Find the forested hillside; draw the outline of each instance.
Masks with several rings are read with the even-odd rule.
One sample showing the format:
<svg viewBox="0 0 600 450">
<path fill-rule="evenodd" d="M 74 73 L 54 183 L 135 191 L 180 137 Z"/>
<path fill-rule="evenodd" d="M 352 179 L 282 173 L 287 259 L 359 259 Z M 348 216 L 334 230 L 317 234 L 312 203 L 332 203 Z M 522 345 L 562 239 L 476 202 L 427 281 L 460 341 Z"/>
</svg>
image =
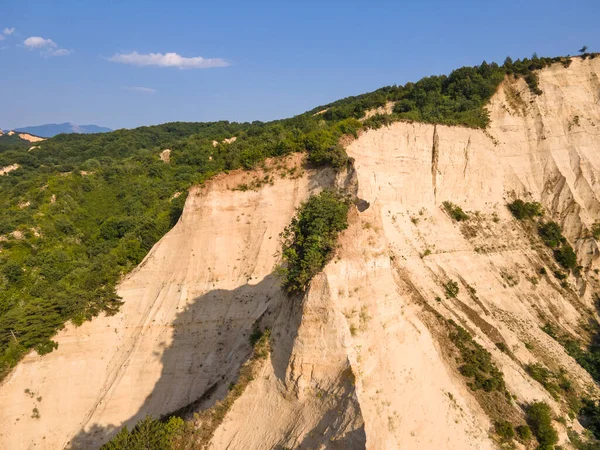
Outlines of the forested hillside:
<svg viewBox="0 0 600 450">
<path fill-rule="evenodd" d="M 28 148 L 32 145 L 28 141 L 21 139 L 17 133 L 10 135 L 7 133 L 5 134 L 0 134 L 0 152 L 10 149 L 24 148 Z"/>
<path fill-rule="evenodd" d="M 53 351 L 52 335 L 69 319 L 78 324 L 104 311 L 110 314 L 118 311 L 119 303 L 115 288 L 122 276 L 138 264 L 150 249 L 179 219 L 188 187 L 223 171 L 257 166 L 266 158 L 307 150 L 310 163 L 343 166 L 348 158 L 339 142 L 342 135 L 355 135 L 361 127 L 376 127 L 399 120 L 411 120 L 485 128 L 489 118 L 484 106 L 505 76 L 524 76 L 533 92 L 537 89 L 535 70 L 555 62 L 569 65 L 569 58 L 535 58 L 516 62 L 507 59 L 503 66 L 487 64 L 459 69 L 446 76 L 435 76 L 401 86 L 394 86 L 320 107 L 290 119 L 264 123 L 176 123 L 90 135 L 61 135 L 43 142 L 31 151 L 21 145 L 0 147 L 0 168 L 17 164 L 19 168 L 0 177 L 0 379 L 33 347 L 40 353 Z M 374 115 L 363 123 L 359 121 L 368 109 L 382 106 L 390 101 L 395 103 L 392 115 Z M 169 163 L 160 159 L 160 152 L 171 149 Z M 229 144 L 223 140 L 233 136 L 238 138 Z"/>
</svg>

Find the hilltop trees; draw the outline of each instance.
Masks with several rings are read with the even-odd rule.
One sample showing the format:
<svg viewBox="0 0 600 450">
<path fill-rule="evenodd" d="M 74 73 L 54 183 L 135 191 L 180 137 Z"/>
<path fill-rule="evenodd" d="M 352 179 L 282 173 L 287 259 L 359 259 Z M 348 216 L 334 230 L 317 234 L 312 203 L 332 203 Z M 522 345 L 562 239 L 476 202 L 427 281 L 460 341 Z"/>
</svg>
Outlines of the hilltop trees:
<svg viewBox="0 0 600 450">
<path fill-rule="evenodd" d="M 365 121 L 365 126 L 376 128 L 396 120 L 411 120 L 424 122 L 466 126 L 476 128 L 485 128 L 489 121 L 488 112 L 484 107 L 506 75 L 524 78 L 534 95 L 542 95 L 535 72 L 555 62 L 570 63 L 570 58 L 542 58 L 534 54 L 531 59 L 515 60 L 507 56 L 502 66 L 484 61 L 479 66 L 459 68 L 448 75 L 426 77 L 415 83 L 408 82 L 403 86 L 388 86 L 371 93 L 348 98 L 313 109 L 312 114 L 321 113 L 323 118 L 328 121 L 335 121 L 348 118 L 361 118 L 365 111 L 383 106 L 388 102 L 394 102 L 393 114 L 376 117 Z"/>
</svg>

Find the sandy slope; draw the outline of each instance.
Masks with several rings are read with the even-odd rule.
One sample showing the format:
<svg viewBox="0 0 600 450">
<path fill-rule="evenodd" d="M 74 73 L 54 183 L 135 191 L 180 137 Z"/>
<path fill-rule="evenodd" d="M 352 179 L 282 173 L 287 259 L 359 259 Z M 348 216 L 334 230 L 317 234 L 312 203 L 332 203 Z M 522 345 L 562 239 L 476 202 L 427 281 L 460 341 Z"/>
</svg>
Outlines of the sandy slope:
<svg viewBox="0 0 600 450">
<path fill-rule="evenodd" d="M 115 428 L 145 416 L 169 412 L 193 402 L 202 409 L 224 396 L 241 362 L 249 355 L 248 334 L 255 323 L 272 327 L 273 350 L 259 377 L 252 381 L 216 431 L 211 444 L 213 449 L 327 448 L 494 449 L 488 413 L 458 373 L 437 317 L 451 318 L 468 328 L 502 369 L 508 388 L 520 403 L 543 398 L 561 415 L 560 405 L 522 369 L 524 364 L 538 360 L 554 370 L 564 367 L 578 389 L 596 390 L 590 377 L 539 326 L 551 321 L 576 334 L 591 309 L 596 280 L 570 278 L 566 289 L 553 277 L 538 274 L 542 266 L 551 274 L 555 267 L 551 254 L 506 211 L 505 203 L 516 195 L 542 201 L 550 216 L 561 222 L 586 267 L 597 267 L 599 251 L 586 229 L 599 218 L 600 124 L 600 59 L 574 62 L 567 70 L 558 64 L 540 73 L 541 97 L 531 97 L 524 81 L 506 81 L 490 103 L 492 123 L 487 131 L 441 126 L 401 123 L 363 134 L 347 148 L 355 162 L 355 194 L 371 205 L 363 213 L 353 209 L 336 258 L 316 277 L 304 298 L 286 299 L 271 273 L 278 260 L 278 234 L 292 217 L 294 209 L 312 188 L 332 182 L 328 174 L 306 173 L 297 179 L 278 179 L 253 191 L 232 191 L 248 174 L 227 174 L 190 193 L 181 222 L 156 245 L 141 266 L 122 283 L 119 290 L 125 302 L 121 313 L 60 332 L 58 350 L 42 358 L 30 354 L 0 388 L 0 448 L 59 448 L 73 438 L 76 448 L 92 448 Z M 461 206 L 476 218 L 459 227 L 439 207 L 447 199 Z M 458 299 L 446 299 L 441 285 L 451 278 L 460 284 Z M 495 348 L 502 341 L 512 351 L 512 357 Z M 30 418 L 34 405 L 40 410 L 40 419 Z"/>
<path fill-rule="evenodd" d="M 13 164 L 8 166 L 0 168 L 0 176 L 3 175 L 4 175 L 18 169 L 21 166 L 18 164 Z"/>
<path fill-rule="evenodd" d="M 26 133 L 18 133 L 19 138 L 33 143 L 43 141 L 46 139 Z"/>
</svg>

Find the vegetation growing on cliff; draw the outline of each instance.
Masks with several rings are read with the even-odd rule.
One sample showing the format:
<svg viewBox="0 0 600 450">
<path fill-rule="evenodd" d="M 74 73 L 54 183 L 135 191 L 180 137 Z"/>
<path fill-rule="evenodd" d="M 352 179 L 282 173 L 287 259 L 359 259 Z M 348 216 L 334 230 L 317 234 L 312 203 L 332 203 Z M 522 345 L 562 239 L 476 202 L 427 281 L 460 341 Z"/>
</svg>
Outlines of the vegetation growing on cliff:
<svg viewBox="0 0 600 450">
<path fill-rule="evenodd" d="M 537 222 L 538 233 L 543 242 L 549 247 L 553 249 L 553 254 L 559 265 L 568 270 L 577 270 L 577 255 L 562 233 L 562 230 L 559 224 L 553 221 L 543 222 Z M 518 199 L 506 205 L 515 218 L 522 221 L 534 219 L 538 217 L 542 217 L 544 213 L 541 204 L 537 202 L 526 202 Z"/>
<path fill-rule="evenodd" d="M 527 408 L 527 421 L 531 429 L 539 444 L 538 449 L 541 450 L 553 450 L 556 443 L 558 443 L 558 434 L 552 424 L 552 411 L 549 405 L 543 402 L 535 402 Z"/>
<path fill-rule="evenodd" d="M 300 292 L 304 291 L 313 276 L 320 272 L 331 257 L 336 246 L 338 233 L 347 228 L 347 216 L 350 202 L 339 194 L 332 191 L 326 190 L 317 195 L 313 196 L 300 207 L 296 216 L 282 234 L 283 240 L 283 257 L 285 264 L 281 270 L 284 286 L 289 293 Z"/>
<path fill-rule="evenodd" d="M 577 258 L 573 249 L 562 234 L 562 229 L 556 222 L 550 221 L 549 222 L 538 224 L 538 233 L 547 246 L 553 249 L 553 253 L 556 260 L 562 267 L 568 270 L 576 269 L 577 265 Z"/>
<path fill-rule="evenodd" d="M 459 222 L 468 220 L 469 218 L 468 214 L 463 211 L 461 207 L 449 201 L 444 201 L 443 206 L 446 211 L 450 217 L 454 220 Z"/>
<path fill-rule="evenodd" d="M 222 400 L 218 401 L 210 408 L 199 413 L 195 413 L 193 420 L 186 421 L 175 415 L 161 419 L 154 419 L 148 416 L 137 424 L 130 432 L 126 426 L 110 441 L 101 447 L 101 450 L 181 450 L 202 449 L 207 448 L 211 438 L 218 427 L 222 422 L 235 401 L 242 395 L 248 385 L 256 376 L 259 369 L 271 350 L 271 331 L 267 329 L 256 334 L 254 339 L 252 356 L 240 369 L 236 383 L 231 384 L 228 393 Z"/>
<path fill-rule="evenodd" d="M 589 325 L 591 329 L 592 335 L 591 342 L 586 347 L 578 340 L 571 337 L 565 333 L 559 332 L 557 328 L 550 324 L 547 324 L 541 329 L 562 345 L 567 353 L 577 361 L 592 377 L 595 381 L 600 383 L 600 325 L 595 320 L 591 320 Z"/>
<path fill-rule="evenodd" d="M 181 434 L 185 427 L 185 422 L 180 417 L 172 417 L 166 421 L 154 420 L 148 416 L 137 423 L 131 431 L 125 426 L 121 430 L 111 441 L 100 448 L 104 450 L 172 450 L 174 442 Z"/>
<path fill-rule="evenodd" d="M 562 394 L 567 400 L 571 401 L 575 400 L 575 393 L 571 381 L 567 378 L 565 369 L 561 369 L 559 373 L 555 373 L 538 363 L 533 363 L 525 366 L 526 371 L 533 379 L 537 381 L 557 400 L 558 400 Z M 579 402 L 575 401 L 573 404 L 575 410 L 578 410 Z"/>
<path fill-rule="evenodd" d="M 515 218 L 519 220 L 525 220 L 543 216 L 543 210 L 541 204 L 538 202 L 525 202 L 522 200 L 518 199 L 508 204 L 508 208 Z"/>
<path fill-rule="evenodd" d="M 461 355 L 461 365 L 459 369 L 462 375 L 470 379 L 468 386 L 475 391 L 481 389 L 487 392 L 497 391 L 501 392 L 505 392 L 505 383 L 502 372 L 498 368 L 493 361 L 490 353 L 482 347 L 479 343 L 475 342 L 469 332 L 451 320 L 449 323 L 451 327 L 450 339 L 457 347 Z"/>
<path fill-rule="evenodd" d="M 583 346 L 581 342 L 560 331 L 554 326 L 548 323 L 541 329 L 562 345 L 567 353 L 577 361 L 592 377 L 596 382 L 600 382 L 600 325 L 594 320 L 590 324 L 593 335 L 589 345 Z M 573 408 L 580 417 L 582 425 L 592 432 L 597 439 L 600 439 L 600 403 L 585 397 L 579 398 L 571 393 L 569 400 L 571 406 L 577 406 L 577 408 Z"/>
</svg>

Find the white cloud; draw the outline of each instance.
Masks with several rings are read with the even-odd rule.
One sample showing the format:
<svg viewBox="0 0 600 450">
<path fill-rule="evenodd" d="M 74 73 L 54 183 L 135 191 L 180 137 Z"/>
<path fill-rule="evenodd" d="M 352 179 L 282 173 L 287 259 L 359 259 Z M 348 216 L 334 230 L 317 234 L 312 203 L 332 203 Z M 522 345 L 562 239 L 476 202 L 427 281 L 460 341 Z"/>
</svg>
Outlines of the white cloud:
<svg viewBox="0 0 600 450">
<path fill-rule="evenodd" d="M 13 28 L 4 28 L 3 33 L 3 34 L 8 36 L 13 34 L 15 30 L 14 26 Z"/>
<path fill-rule="evenodd" d="M 56 50 L 52 50 L 47 53 L 51 55 L 52 56 L 66 56 L 72 53 L 72 51 L 71 50 L 63 49 L 58 49 Z"/>
<path fill-rule="evenodd" d="M 207 68 L 224 67 L 229 66 L 229 63 L 220 58 L 211 58 L 207 59 L 200 57 L 184 57 L 176 53 L 169 53 L 163 54 L 159 53 L 141 54 L 135 52 L 124 54 L 116 54 L 107 59 L 112 62 L 142 66 L 175 67 L 182 69 L 187 69 L 196 68 L 203 69 Z"/>
<path fill-rule="evenodd" d="M 30 49 L 39 48 L 46 48 L 50 47 L 53 48 L 58 47 L 56 43 L 50 39 L 45 39 L 41 37 L 29 37 L 24 41 L 24 45 Z"/>
<path fill-rule="evenodd" d="M 59 46 L 51 39 L 46 39 L 39 37 L 34 36 L 28 38 L 24 40 L 24 45 L 31 50 L 36 49 L 41 50 L 41 55 L 46 56 L 66 56 L 72 53 L 72 51 L 67 49 L 61 48 L 56 48 Z"/>
<path fill-rule="evenodd" d="M 156 90 L 151 88 L 143 87 L 139 87 L 135 86 L 137 87 L 127 87 L 126 89 L 130 91 L 136 92 L 144 94 L 152 94 L 156 93 Z"/>
</svg>

